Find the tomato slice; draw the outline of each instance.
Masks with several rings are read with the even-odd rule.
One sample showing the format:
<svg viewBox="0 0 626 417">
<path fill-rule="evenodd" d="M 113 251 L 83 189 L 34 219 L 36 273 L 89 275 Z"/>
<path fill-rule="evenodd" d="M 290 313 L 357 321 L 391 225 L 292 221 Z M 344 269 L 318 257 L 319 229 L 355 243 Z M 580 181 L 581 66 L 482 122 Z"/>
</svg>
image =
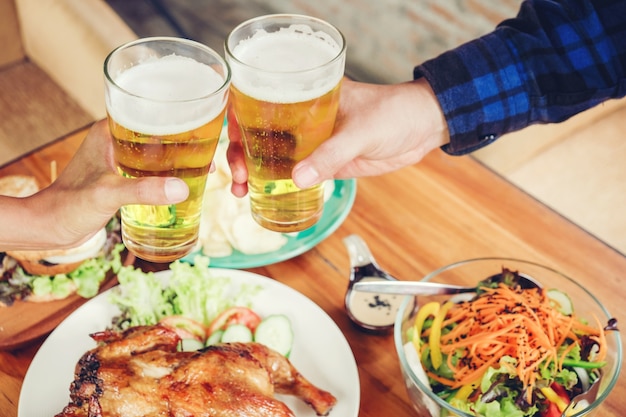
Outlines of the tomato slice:
<svg viewBox="0 0 626 417">
<path fill-rule="evenodd" d="M 542 412 L 541 417 L 562 417 L 562 411 L 556 403 L 552 401 L 547 401 L 547 408 Z M 565 404 L 569 404 L 571 400 L 565 388 L 561 385 L 555 382 L 553 382 L 550 387 L 563 402 Z"/>
<path fill-rule="evenodd" d="M 543 417 L 561 417 L 562 413 L 559 410 L 555 403 L 549 402 L 548 403 L 547 409 L 542 412 L 541 415 Z"/>
<path fill-rule="evenodd" d="M 235 324 L 242 324 L 249 328 L 253 333 L 261 321 L 261 317 L 253 311 L 247 307 L 235 306 L 237 307 L 232 307 L 226 310 L 217 316 L 209 326 L 207 334 L 210 336 L 213 333 L 218 330 L 224 330 L 229 326 Z"/>
<path fill-rule="evenodd" d="M 168 316 L 161 319 L 159 323 L 175 331 L 181 339 L 195 339 L 203 343 L 204 343 L 207 337 L 207 331 L 204 325 L 193 319 L 184 316 L 177 315 L 173 316 Z"/>
<path fill-rule="evenodd" d="M 562 398 L 568 405 L 571 400 L 566 390 L 563 386 L 556 382 L 553 382 L 550 386 L 560 398 Z"/>
</svg>

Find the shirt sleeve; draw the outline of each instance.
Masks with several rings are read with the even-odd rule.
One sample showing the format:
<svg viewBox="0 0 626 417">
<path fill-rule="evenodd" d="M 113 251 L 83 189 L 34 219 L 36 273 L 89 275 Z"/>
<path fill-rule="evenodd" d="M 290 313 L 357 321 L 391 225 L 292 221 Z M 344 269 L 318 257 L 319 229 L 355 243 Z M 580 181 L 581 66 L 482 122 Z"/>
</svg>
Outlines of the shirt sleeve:
<svg viewBox="0 0 626 417">
<path fill-rule="evenodd" d="M 532 124 L 561 122 L 578 113 L 611 98 L 626 96 L 626 0 L 564 1 L 533 0 L 524 2 L 517 17 L 502 22 L 493 32 L 425 62 L 414 69 L 414 78 L 425 77 L 436 94 L 447 121 L 450 135 L 450 143 L 442 148 L 449 154 L 458 155 L 469 153 L 490 143 L 503 134 L 521 129 Z"/>
</svg>

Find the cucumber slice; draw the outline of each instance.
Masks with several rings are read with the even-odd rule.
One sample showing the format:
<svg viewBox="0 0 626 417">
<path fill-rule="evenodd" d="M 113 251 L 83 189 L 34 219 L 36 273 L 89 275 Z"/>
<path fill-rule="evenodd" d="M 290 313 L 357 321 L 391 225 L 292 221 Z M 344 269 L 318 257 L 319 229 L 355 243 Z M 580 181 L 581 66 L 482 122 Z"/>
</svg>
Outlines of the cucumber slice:
<svg viewBox="0 0 626 417">
<path fill-rule="evenodd" d="M 256 330 L 254 336 L 254 341 L 262 344 L 276 351 L 287 358 L 291 351 L 293 343 L 293 332 L 290 320 L 287 316 L 281 314 L 269 315 L 261 321 Z"/>
<path fill-rule="evenodd" d="M 558 310 L 565 315 L 569 315 L 573 314 L 573 304 L 569 296 L 565 293 L 557 289 L 547 289 L 547 295 L 550 300 L 552 306 Z"/>
<path fill-rule="evenodd" d="M 253 341 L 253 336 L 251 330 L 246 326 L 242 324 L 234 324 L 227 327 L 224 331 L 221 338 L 220 342 L 226 343 L 235 342 L 243 342 L 245 343 Z"/>
<path fill-rule="evenodd" d="M 208 346 L 216 344 L 220 342 L 222 338 L 224 331 L 222 330 L 217 330 L 211 334 L 207 339 L 205 345 L 206 346 Z"/>
<path fill-rule="evenodd" d="M 180 351 L 186 352 L 195 351 L 204 348 L 205 346 L 202 342 L 197 339 L 186 338 L 181 340 L 178 349 Z"/>
</svg>

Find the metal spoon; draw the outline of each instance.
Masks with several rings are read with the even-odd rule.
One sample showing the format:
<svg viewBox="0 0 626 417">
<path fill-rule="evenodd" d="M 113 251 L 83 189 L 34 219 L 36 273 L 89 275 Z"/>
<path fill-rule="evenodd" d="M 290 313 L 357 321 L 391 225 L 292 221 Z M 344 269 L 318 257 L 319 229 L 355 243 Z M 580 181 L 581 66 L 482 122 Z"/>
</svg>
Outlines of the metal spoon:
<svg viewBox="0 0 626 417">
<path fill-rule="evenodd" d="M 343 240 L 349 254 L 351 267 L 350 278 L 345 298 L 345 306 L 349 317 L 356 326 L 369 332 L 380 333 L 387 332 L 393 329 L 396 313 L 404 297 L 395 294 L 357 291 L 354 286 L 369 283 L 377 283 L 398 282 L 396 278 L 392 276 L 379 267 L 363 239 L 356 235 L 350 235 Z"/>
<path fill-rule="evenodd" d="M 501 282 L 508 278 L 504 272 L 495 274 L 480 282 L 478 286 L 462 286 L 422 281 L 395 281 L 363 282 L 355 283 L 353 289 L 357 291 L 392 294 L 413 295 L 446 295 L 464 293 L 476 292 L 479 286 L 496 282 Z M 515 283 L 524 289 L 537 288 L 541 288 L 541 285 L 530 276 L 520 273 L 515 273 Z"/>
<path fill-rule="evenodd" d="M 349 254 L 351 267 L 350 278 L 345 298 L 345 306 L 349 317 L 359 328 L 372 332 L 386 332 L 393 329 L 396 314 L 404 298 L 402 294 L 417 295 L 452 294 L 467 292 L 476 292 L 477 287 L 465 287 L 418 281 L 400 281 L 379 267 L 365 242 L 357 235 L 350 235 L 343 240 Z M 519 284 L 524 288 L 540 287 L 540 285 L 531 278 L 524 275 Z M 504 274 L 498 273 L 488 279 L 501 281 Z M 414 299 L 409 309 L 416 308 L 416 300 Z M 518 276 L 522 274 L 514 274 Z"/>
</svg>

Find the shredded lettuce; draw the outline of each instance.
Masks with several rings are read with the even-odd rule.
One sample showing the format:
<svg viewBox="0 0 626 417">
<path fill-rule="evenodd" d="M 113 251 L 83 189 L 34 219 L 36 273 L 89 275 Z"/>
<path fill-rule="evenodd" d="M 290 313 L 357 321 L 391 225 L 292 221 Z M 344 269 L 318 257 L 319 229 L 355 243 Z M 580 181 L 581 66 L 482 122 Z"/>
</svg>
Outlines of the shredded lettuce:
<svg viewBox="0 0 626 417">
<path fill-rule="evenodd" d="M 230 277 L 216 275 L 209 267 L 209 258 L 201 256 L 194 258 L 194 264 L 176 261 L 170 265 L 171 274 L 166 281 L 151 273 L 147 273 L 132 267 L 123 267 L 118 274 L 119 285 L 112 290 L 109 300 L 121 310 L 121 314 L 113 320 L 113 328 L 121 329 L 131 326 L 156 324 L 162 318 L 172 315 L 182 315 L 207 325 L 221 312 L 233 306 L 251 306 L 252 297 L 259 292 L 259 286 L 245 285 L 234 286 Z"/>
</svg>

